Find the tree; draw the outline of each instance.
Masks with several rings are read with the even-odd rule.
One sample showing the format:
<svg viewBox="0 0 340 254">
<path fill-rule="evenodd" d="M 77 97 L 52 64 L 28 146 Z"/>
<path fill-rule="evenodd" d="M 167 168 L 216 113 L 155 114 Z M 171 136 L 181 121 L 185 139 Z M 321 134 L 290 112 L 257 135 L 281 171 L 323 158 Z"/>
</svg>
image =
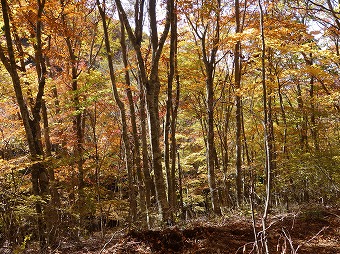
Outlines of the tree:
<svg viewBox="0 0 340 254">
<path fill-rule="evenodd" d="M 177 4 L 173 3 L 173 6 L 171 6 L 171 24 L 169 61 L 168 82 L 167 92 L 166 109 L 166 113 L 164 125 L 164 162 L 167 178 L 168 194 L 168 198 L 171 211 L 175 211 L 176 205 L 176 179 L 175 175 L 176 163 L 176 152 L 177 148 L 176 141 L 176 123 L 179 99 L 179 78 L 177 66 L 177 43 L 178 39 L 177 30 Z M 177 85 L 175 101 L 174 102 L 173 95 L 173 83 L 175 79 Z M 171 132 L 170 141 L 169 140 L 169 136 Z M 171 160 L 171 169 L 170 166 L 170 158 Z"/>
<path fill-rule="evenodd" d="M 149 75 L 145 65 L 141 50 L 141 43 L 143 27 L 143 19 L 144 1 L 136 1 L 135 6 L 135 16 L 136 24 L 135 33 L 133 32 L 126 13 L 122 6 L 121 1 L 117 0 L 116 1 L 117 8 L 127 31 L 128 36 L 134 48 L 136 54 L 141 80 L 143 87 L 146 91 L 146 99 L 148 114 L 150 136 L 150 140 L 152 155 L 152 165 L 155 176 L 155 183 L 159 210 L 163 221 L 167 221 L 170 217 L 169 205 L 166 194 L 164 176 L 162 170 L 162 155 L 159 136 L 160 136 L 159 105 L 159 94 L 160 90 L 159 69 L 159 64 L 160 58 L 170 27 L 170 21 L 172 1 L 168 0 L 166 3 L 166 9 L 167 11 L 165 21 L 164 29 L 159 38 L 156 11 L 156 2 L 153 0 L 149 1 L 148 12 L 150 20 L 150 41 L 152 53 L 151 54 L 151 63 Z"/>
<path fill-rule="evenodd" d="M 240 66 L 241 46 L 241 42 L 237 40 L 235 47 L 234 55 L 235 55 L 234 59 L 235 71 L 235 87 L 237 92 L 235 97 L 236 103 L 236 186 L 237 200 L 239 206 L 242 202 L 242 144 L 241 140 L 242 136 L 242 103 L 240 91 L 241 87 L 241 71 Z M 240 9 L 240 5 L 239 0 L 235 0 L 235 20 L 236 28 L 235 32 L 240 34 L 241 30 Z"/>
<path fill-rule="evenodd" d="M 134 176 L 132 159 L 133 157 L 131 153 L 130 142 L 128 136 L 128 130 L 125 107 L 118 93 L 116 81 L 115 73 L 113 65 L 112 53 L 110 44 L 109 37 L 106 20 L 105 7 L 105 1 L 102 6 L 98 0 L 97 1 L 97 6 L 99 10 L 101 16 L 103 27 L 106 51 L 110 74 L 110 78 L 112 86 L 113 95 L 116 102 L 118 106 L 120 111 L 120 115 L 122 122 L 122 133 L 123 137 L 126 166 L 128 174 L 129 188 L 130 213 L 130 218 L 131 216 L 130 223 L 137 220 L 137 201 L 136 203 Z M 144 213 L 146 211 L 141 211 Z M 144 200 L 141 201 L 144 202 Z"/>
<path fill-rule="evenodd" d="M 23 95 L 21 82 L 18 70 L 16 53 L 12 42 L 16 42 L 19 50 L 19 61 L 22 65 L 18 68 L 24 73 L 26 71 L 26 67 L 21 57 L 24 57 L 20 53 L 22 46 L 18 40 L 18 35 L 15 30 L 16 24 L 11 23 L 11 17 L 9 5 L 6 0 L 2 0 L 1 2 L 5 36 L 6 48 L 0 47 L 0 56 L 1 60 L 11 77 L 22 119 L 30 152 L 32 163 L 30 167 L 33 194 L 41 198 L 48 193 L 48 173 L 43 161 L 44 153 L 41 141 L 41 130 L 40 126 L 41 114 L 41 109 L 43 102 L 44 89 L 45 85 L 46 69 L 45 61 L 43 53 L 42 36 L 43 29 L 42 18 L 45 5 L 45 0 L 36 2 L 37 10 L 34 28 L 34 33 L 30 35 L 35 37 L 36 41 L 33 46 L 35 55 L 34 60 L 36 64 L 37 81 L 38 89 L 35 100 L 30 113 Z M 42 215 L 43 210 L 41 200 L 36 202 L 37 222 L 40 247 L 43 252 L 46 247 L 46 238 L 44 230 L 44 221 Z M 12 33 L 15 39 L 13 40 Z M 7 57 L 5 54 L 7 50 Z"/>
<path fill-rule="evenodd" d="M 268 239 L 268 215 L 272 212 L 291 209 L 291 205 L 307 203 L 337 204 L 339 197 L 339 179 L 340 137 L 339 102 L 340 94 L 338 9 L 335 1 L 240 1 L 170 0 L 163 2 L 136 0 L 130 9 L 123 1 L 115 0 L 115 7 L 107 1 L 9 1 L 2 0 L 3 35 L 0 50 L 1 69 L 0 76 L 0 180 L 0 234 L 5 236 L 13 249 L 23 250 L 28 242 L 40 241 L 42 250 L 55 242 L 80 239 L 100 229 L 104 238 L 107 227 L 128 224 L 137 229 L 159 225 L 159 219 L 172 225 L 184 219 L 246 209 L 250 197 L 256 241 Z M 263 234 L 257 235 L 255 224 L 261 219 Z M 32 187 L 31 195 L 27 195 L 31 183 Z"/>
<path fill-rule="evenodd" d="M 209 184 L 211 201 L 214 213 L 221 214 L 221 213 L 216 184 L 215 175 L 216 150 L 214 142 L 214 108 L 216 102 L 214 96 L 214 83 L 215 69 L 217 61 L 218 51 L 220 42 L 220 38 L 221 6 L 221 1 L 216 1 L 216 6 L 203 2 L 198 3 L 194 7 L 197 14 L 193 17 L 187 14 L 187 18 L 189 22 L 197 41 L 199 42 L 203 61 L 206 90 L 206 103 L 207 125 L 207 140 L 206 138 L 207 156 L 208 182 Z M 210 22 L 213 20 L 214 24 L 213 26 L 207 26 L 206 22 Z M 201 24 L 201 20 L 208 20 L 202 24 Z M 194 18 L 194 21 L 190 19 Z"/>
<path fill-rule="evenodd" d="M 268 96 L 268 90 L 266 82 L 266 66 L 265 62 L 266 54 L 266 47 L 264 29 L 264 13 L 262 4 L 260 0 L 258 2 L 260 14 L 260 22 L 261 48 L 261 80 L 263 92 L 263 96 L 264 130 L 264 139 L 265 161 L 265 166 L 266 188 L 266 193 L 265 208 L 263 216 L 262 224 L 263 228 L 264 236 L 266 238 L 266 230 L 267 226 L 266 222 L 270 207 L 271 198 L 272 194 L 272 178 L 274 167 L 273 168 L 274 155 L 273 151 L 274 139 L 273 126 L 272 121 L 271 100 Z M 265 249 L 266 253 L 269 253 L 268 244 L 266 239 L 265 240 Z"/>
</svg>

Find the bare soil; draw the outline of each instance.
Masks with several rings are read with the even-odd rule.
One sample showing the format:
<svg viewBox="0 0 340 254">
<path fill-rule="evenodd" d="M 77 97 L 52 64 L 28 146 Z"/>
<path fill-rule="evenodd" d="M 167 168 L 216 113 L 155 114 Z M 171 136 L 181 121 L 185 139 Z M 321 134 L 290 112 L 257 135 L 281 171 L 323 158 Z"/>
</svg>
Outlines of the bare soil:
<svg viewBox="0 0 340 254">
<path fill-rule="evenodd" d="M 155 230 L 132 230 L 125 232 L 121 229 L 114 232 L 107 239 L 103 240 L 93 237 L 76 244 L 64 243 L 59 246 L 53 253 L 74 253 L 78 254 L 87 253 L 99 253 L 108 254 L 115 253 L 119 254 L 124 253 L 154 253 L 158 254 L 167 253 L 205 253 L 209 254 L 218 253 L 256 253 L 254 241 L 254 232 L 251 220 L 241 216 L 234 216 L 214 222 L 207 220 L 197 220 L 184 225 Z M 323 209 L 321 210 L 308 210 L 303 212 L 292 214 L 286 214 L 270 217 L 267 224 L 268 242 L 270 253 L 294 253 L 309 254 L 322 253 L 333 254 L 340 253 L 340 209 Z M 256 224 L 258 240 L 258 248 L 263 248 L 263 234 L 260 221 Z"/>
</svg>

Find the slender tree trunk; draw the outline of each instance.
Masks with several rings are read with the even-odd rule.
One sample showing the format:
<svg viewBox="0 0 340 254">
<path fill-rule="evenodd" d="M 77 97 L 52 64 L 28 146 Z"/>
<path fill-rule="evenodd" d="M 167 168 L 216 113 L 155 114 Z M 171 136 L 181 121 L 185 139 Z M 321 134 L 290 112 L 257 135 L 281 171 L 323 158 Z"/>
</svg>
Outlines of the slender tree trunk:
<svg viewBox="0 0 340 254">
<path fill-rule="evenodd" d="M 178 170 L 179 186 L 179 205 L 181 210 L 182 218 L 185 218 L 185 212 L 183 198 L 183 191 L 182 174 L 182 170 L 180 162 L 180 158 L 179 151 L 177 151 L 177 156 Z"/>
<path fill-rule="evenodd" d="M 149 85 L 148 83 L 149 88 L 146 94 L 148 114 L 149 127 L 151 142 L 152 160 L 152 164 L 154 172 L 155 180 L 156 194 L 159 207 L 159 211 L 163 218 L 166 222 L 171 217 L 169 209 L 169 204 L 167 198 L 165 187 L 165 182 L 162 167 L 162 153 L 160 147 L 160 142 L 159 138 L 160 134 L 160 125 L 158 111 L 159 113 L 158 104 L 158 97 L 160 86 L 158 78 L 154 76 L 155 80 L 150 80 Z"/>
<path fill-rule="evenodd" d="M 142 220 L 144 225 L 148 225 L 148 210 L 151 208 L 147 205 L 149 204 L 146 200 L 145 183 L 144 185 L 145 180 L 142 174 L 141 166 L 140 149 L 140 144 L 138 136 L 136 117 L 135 109 L 133 99 L 131 88 L 130 79 L 128 68 L 128 58 L 126 45 L 125 40 L 125 30 L 123 22 L 121 22 L 121 44 L 123 60 L 124 65 L 125 69 L 125 81 L 127 86 L 126 91 L 129 103 L 131 121 L 132 129 L 134 144 L 134 160 L 136 168 L 140 200 L 140 204 Z M 147 198 L 150 199 L 150 196 Z"/>
<path fill-rule="evenodd" d="M 265 60 L 266 54 L 266 49 L 264 29 L 264 15 L 261 0 L 258 0 L 258 4 L 260 12 L 260 22 L 261 44 L 261 66 L 262 82 L 263 98 L 264 124 L 263 122 L 264 128 L 264 138 L 265 160 L 265 166 L 266 188 L 266 192 L 265 209 L 262 218 L 263 240 L 266 254 L 269 254 L 268 240 L 267 223 L 267 217 L 269 212 L 271 196 L 271 153 L 271 143 L 269 131 L 269 123 L 267 99 L 266 72 Z"/>
<path fill-rule="evenodd" d="M 172 208 L 173 200 L 173 189 L 171 176 L 170 167 L 170 145 L 169 141 L 170 129 L 170 123 L 171 119 L 170 119 L 172 104 L 172 79 L 170 82 L 171 69 L 170 72 L 168 79 L 168 87 L 167 96 L 168 96 L 166 104 L 166 113 L 164 125 L 164 163 L 167 181 L 167 193 L 170 207 L 171 211 L 171 215 L 169 216 L 173 217 L 172 213 L 173 211 L 173 206 Z"/>
<path fill-rule="evenodd" d="M 219 137 L 220 136 L 221 149 L 222 159 L 221 158 L 222 164 L 223 174 L 224 200 L 220 202 L 226 207 L 230 206 L 229 193 L 230 184 L 228 178 L 228 172 L 229 156 L 228 137 L 230 121 L 232 111 L 234 102 L 232 102 L 231 93 L 231 86 L 229 86 L 228 96 L 223 90 L 223 93 L 221 97 L 225 99 L 227 103 L 223 104 L 222 112 L 223 125 L 219 125 L 221 129 Z"/>
<path fill-rule="evenodd" d="M 216 185 L 215 172 L 215 162 L 214 131 L 214 105 L 213 82 L 213 71 L 211 68 L 207 68 L 207 78 L 206 82 L 207 100 L 207 157 L 208 177 L 208 181 L 211 197 L 212 207 L 215 214 L 221 214 Z"/>
<path fill-rule="evenodd" d="M 175 177 L 174 166 L 176 162 L 176 149 L 173 145 L 175 141 L 175 120 L 176 116 L 174 116 L 173 93 L 173 84 L 175 73 L 176 60 L 177 48 L 177 16 L 175 12 L 175 7 L 172 2 L 171 10 L 172 14 L 171 16 L 170 53 L 169 66 L 168 83 L 167 94 L 166 111 L 164 131 L 164 162 L 166 171 L 167 179 L 168 193 L 168 197 L 171 213 L 171 218 L 175 207 Z M 169 139 L 171 139 L 171 150 L 170 147 L 170 143 Z M 170 156 L 171 158 L 171 169 L 170 166 Z M 171 137 L 169 138 L 170 130 L 171 132 Z M 173 152 L 174 148 L 175 150 L 174 154 Z"/>
<path fill-rule="evenodd" d="M 318 130 L 315 112 L 315 100 L 314 91 L 315 87 L 314 83 L 315 81 L 315 77 L 312 75 L 311 74 L 309 85 L 310 85 L 309 92 L 310 97 L 311 117 L 310 115 L 311 128 L 310 126 L 315 151 L 318 152 L 320 150 L 318 138 Z M 303 52 L 303 55 L 305 59 L 307 65 L 312 66 L 313 64 L 313 56 L 311 52 L 309 55 L 309 59 Z"/>
<path fill-rule="evenodd" d="M 228 170 L 229 157 L 228 144 L 228 135 L 229 125 L 229 121 L 228 117 L 226 117 L 224 125 L 224 131 L 223 140 L 221 139 L 222 160 L 223 177 L 224 193 L 224 197 L 223 204 L 226 208 L 227 207 L 230 205 L 228 197 L 229 195 L 229 189 Z"/>
<path fill-rule="evenodd" d="M 55 114 L 58 118 L 57 123 L 58 121 L 59 126 L 61 126 L 62 120 L 59 116 L 61 112 L 60 106 L 60 102 L 59 98 L 58 91 L 56 84 L 53 84 L 51 90 L 54 103 Z M 65 138 L 63 134 L 63 130 L 59 129 L 58 128 L 57 136 L 62 138 L 62 140 L 55 141 L 55 143 L 53 143 L 52 148 L 58 155 L 62 152 L 63 148 L 66 144 Z M 49 71 L 48 75 L 51 79 L 55 78 L 57 74 L 54 66 L 51 66 L 50 60 L 47 56 L 46 59 L 46 65 Z"/>
<path fill-rule="evenodd" d="M 271 111 L 269 102 L 268 98 L 268 94 L 266 82 L 266 67 L 265 65 L 266 49 L 263 18 L 263 8 L 260 0 L 259 0 L 260 18 L 261 42 L 262 49 L 261 50 L 261 67 L 262 83 L 263 97 L 264 129 L 264 138 L 265 160 L 265 166 L 266 188 L 266 199 L 264 215 L 264 219 L 266 219 L 269 211 L 270 206 L 271 194 L 271 188 L 272 178 L 271 180 L 272 172 L 272 165 L 273 157 L 272 146 L 273 142 L 272 138 L 272 131 L 270 126 L 271 124 Z"/>
<path fill-rule="evenodd" d="M 270 186 L 270 188 L 273 189 L 273 184 L 274 184 L 273 180 L 276 167 L 276 153 L 275 138 L 273 120 L 274 122 L 273 115 L 273 111 L 272 109 L 275 102 L 275 97 L 271 95 L 273 94 L 273 90 L 270 85 L 269 87 L 268 85 L 267 92 L 268 96 L 267 97 L 267 101 L 268 109 L 267 107 L 268 115 L 268 137 L 269 143 L 268 141 L 269 148 L 268 150 L 270 154 L 269 153 L 270 172 L 271 176 L 269 177 L 271 181 Z M 273 52 L 272 48 L 268 47 L 269 62 L 269 80 L 272 85 L 275 82 L 273 74 L 273 66 L 272 62 L 273 56 Z M 269 191 L 272 192 L 271 190 Z"/>
<path fill-rule="evenodd" d="M 156 14 L 156 0 L 150 0 L 149 3 L 150 30 L 151 34 L 152 58 L 152 64 L 150 76 L 148 81 L 146 84 L 146 98 L 148 111 L 149 127 L 151 141 L 152 159 L 155 178 L 155 183 L 160 213 L 162 216 L 163 221 L 168 221 L 171 217 L 170 209 L 165 189 L 164 175 L 162 169 L 162 155 L 160 147 L 160 142 L 159 138 L 160 134 L 159 109 L 158 105 L 159 101 L 160 84 L 159 77 L 159 65 L 158 67 L 161 52 L 166 38 L 170 29 L 170 20 L 172 15 L 171 11 L 173 8 L 173 0 L 167 0 L 167 13 L 166 22 L 162 36 L 159 40 L 158 36 Z"/>
<path fill-rule="evenodd" d="M 300 135 L 301 135 L 300 139 L 301 147 L 302 151 L 307 151 L 308 149 L 308 144 L 307 125 L 307 117 L 304 106 L 304 102 L 303 102 L 301 86 L 298 82 L 297 84 L 297 99 L 299 111 L 300 112 L 302 113 L 302 119 L 300 123 Z"/>
<path fill-rule="evenodd" d="M 140 121 L 141 130 L 142 152 L 142 169 L 144 176 L 145 184 L 146 207 L 151 210 L 151 201 L 152 197 L 156 197 L 156 193 L 153 179 L 150 173 L 148 148 L 147 139 L 147 125 L 146 121 L 147 117 L 146 110 L 145 92 L 145 88 L 143 85 L 143 80 L 142 75 L 145 76 L 140 69 L 137 83 L 138 81 L 140 92 L 140 113 L 139 111 L 141 122 Z M 136 47 L 139 49 L 141 45 L 143 33 L 144 5 L 145 0 L 135 0 L 135 27 L 134 36 L 132 35 L 132 31 L 130 30 L 129 38 L 134 37 L 135 41 L 134 46 L 136 52 Z M 124 16 L 120 16 L 121 22 L 126 26 L 127 22 Z M 140 56 L 138 62 L 143 61 L 143 60 Z M 149 213 L 148 215 L 148 226 L 149 224 Z M 139 67 L 142 68 L 142 66 Z"/>
<path fill-rule="evenodd" d="M 284 106 L 283 101 L 282 90 L 282 86 L 280 82 L 279 78 L 277 75 L 278 91 L 279 99 L 281 112 L 282 118 L 284 125 L 284 129 L 282 151 L 284 155 L 288 156 L 287 145 L 287 137 L 288 129 L 286 115 Z"/>
<path fill-rule="evenodd" d="M 178 112 L 180 95 L 180 83 L 179 76 L 177 73 L 176 78 L 176 86 L 177 84 L 176 91 L 176 96 L 175 103 L 174 107 L 172 111 L 171 128 L 171 134 L 172 132 L 171 139 L 171 148 L 170 146 L 171 154 L 171 175 L 173 190 L 173 194 L 172 207 L 174 207 L 177 211 L 176 184 L 176 163 L 177 151 L 176 130 L 176 125 Z M 177 72 L 177 58 L 176 61 L 175 72 Z M 178 166 L 180 166 L 179 163 Z"/>
<path fill-rule="evenodd" d="M 244 155 L 243 158 L 245 158 L 244 161 L 246 159 L 247 166 L 247 170 L 248 171 L 244 170 L 243 175 L 243 182 L 242 186 L 243 186 L 242 190 L 243 194 L 243 198 L 249 197 L 251 190 L 251 185 L 250 187 L 249 182 L 246 181 L 246 178 L 247 174 L 250 178 L 251 174 L 252 161 L 251 159 L 248 147 L 247 137 L 246 136 L 244 123 L 243 106 L 242 104 L 241 117 L 241 121 L 243 141 L 243 151 Z"/>
<path fill-rule="evenodd" d="M 146 120 L 147 120 L 145 100 L 145 96 L 144 89 L 141 84 L 140 89 L 140 107 L 141 129 L 142 151 L 142 158 L 143 162 L 142 164 L 146 187 L 146 199 L 147 207 L 151 207 L 151 197 L 155 197 L 156 195 L 154 183 L 150 173 L 149 166 L 147 136 L 147 125 Z"/>
<path fill-rule="evenodd" d="M 238 40 L 235 46 L 234 61 L 234 65 L 235 70 L 234 72 L 235 76 L 236 98 L 236 189 L 237 203 L 239 207 L 242 202 L 242 111 L 241 87 L 241 70 L 240 66 L 241 44 Z M 236 29 L 236 33 L 241 32 L 240 23 L 240 7 L 239 0 L 235 0 L 235 7 Z"/>
<path fill-rule="evenodd" d="M 50 157 L 52 155 L 51 148 L 51 144 L 49 128 L 48 118 L 46 104 L 45 100 L 43 100 L 42 105 L 42 112 L 43 122 L 44 132 L 45 148 L 46 152 L 45 153 L 47 157 Z"/>
<path fill-rule="evenodd" d="M 97 200 L 99 208 L 100 214 L 100 225 L 101 235 L 103 239 L 105 235 L 104 218 L 104 214 L 101 195 L 101 181 L 100 174 L 101 170 L 100 159 L 98 143 L 97 130 L 96 132 L 97 120 L 97 104 L 98 103 L 94 102 L 94 110 L 93 115 L 89 113 L 89 118 L 90 120 L 93 138 L 93 142 L 95 146 L 95 176 Z"/>
<path fill-rule="evenodd" d="M 310 79 L 310 88 L 309 93 L 310 91 L 311 109 L 311 131 L 314 143 L 314 148 L 316 152 L 319 152 L 320 150 L 318 134 L 318 129 L 316 117 L 315 109 L 315 105 L 314 86 L 314 78 L 313 75 Z"/>
</svg>

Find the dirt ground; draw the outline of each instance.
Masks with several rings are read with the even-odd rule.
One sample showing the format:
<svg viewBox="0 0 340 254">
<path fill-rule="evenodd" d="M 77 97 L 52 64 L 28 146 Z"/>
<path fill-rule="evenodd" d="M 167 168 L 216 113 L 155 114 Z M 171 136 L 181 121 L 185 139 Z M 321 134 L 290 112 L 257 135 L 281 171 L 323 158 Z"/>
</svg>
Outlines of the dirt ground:
<svg viewBox="0 0 340 254">
<path fill-rule="evenodd" d="M 118 229 L 109 236 L 106 240 L 102 240 L 92 237 L 81 243 L 73 245 L 62 245 L 53 253 L 73 253 L 77 254 L 90 253 L 101 253 L 105 254 L 118 253 L 155 253 L 159 254 L 164 253 L 205 253 L 209 254 L 218 253 L 256 253 L 254 242 L 254 232 L 251 220 L 244 217 L 234 215 L 225 219 L 215 222 L 207 220 L 196 220 L 181 226 L 169 227 L 161 230 L 133 231 L 126 232 L 122 229 Z M 340 209 L 324 209 L 322 210 L 313 210 L 290 214 L 283 214 L 279 216 L 273 216 L 268 221 L 268 228 L 267 230 L 270 253 L 283 253 L 319 254 L 323 253 L 332 254 L 340 253 Z M 258 248 L 263 247 L 261 240 L 263 240 L 262 228 L 259 220 L 257 224 Z"/>
</svg>

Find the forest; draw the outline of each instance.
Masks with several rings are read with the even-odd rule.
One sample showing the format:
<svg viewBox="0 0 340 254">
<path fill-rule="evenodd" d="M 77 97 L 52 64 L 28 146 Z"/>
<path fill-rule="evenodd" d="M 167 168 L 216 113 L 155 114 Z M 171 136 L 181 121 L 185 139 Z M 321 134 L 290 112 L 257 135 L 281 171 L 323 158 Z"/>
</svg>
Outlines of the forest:
<svg viewBox="0 0 340 254">
<path fill-rule="evenodd" d="M 1 0 L 0 67 L 0 253 L 266 253 L 340 253 L 340 2 L 335 0 L 63 0 Z"/>
</svg>

